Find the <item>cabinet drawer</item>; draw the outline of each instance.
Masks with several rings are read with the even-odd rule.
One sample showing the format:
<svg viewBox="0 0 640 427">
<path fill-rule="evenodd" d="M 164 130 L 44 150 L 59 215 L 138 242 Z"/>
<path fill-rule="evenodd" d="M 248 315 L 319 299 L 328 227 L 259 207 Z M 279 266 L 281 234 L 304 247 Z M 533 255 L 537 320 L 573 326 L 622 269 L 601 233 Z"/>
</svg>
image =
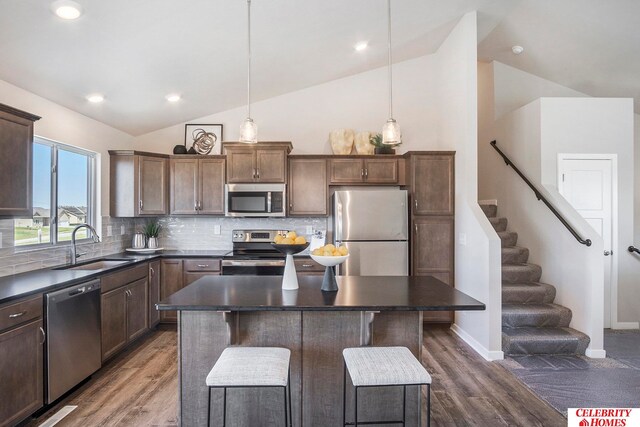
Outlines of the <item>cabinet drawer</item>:
<svg viewBox="0 0 640 427">
<path fill-rule="evenodd" d="M 197 259 L 193 260 L 184 260 L 184 271 L 193 272 L 198 272 L 203 271 L 210 272 L 215 272 L 220 271 L 220 265 L 221 263 L 219 259 Z"/>
<path fill-rule="evenodd" d="M 102 276 L 101 281 L 101 292 L 105 293 L 112 290 L 148 276 L 148 263 L 143 263 L 133 267 Z"/>
<path fill-rule="evenodd" d="M 42 317 L 43 311 L 43 303 L 42 294 L 38 294 L 37 296 L 6 305 L 0 308 L 0 331 L 4 330 L 37 318 Z"/>
<path fill-rule="evenodd" d="M 324 272 L 325 267 L 319 264 L 312 259 L 294 259 L 296 271 L 301 273 L 304 272 Z"/>
</svg>

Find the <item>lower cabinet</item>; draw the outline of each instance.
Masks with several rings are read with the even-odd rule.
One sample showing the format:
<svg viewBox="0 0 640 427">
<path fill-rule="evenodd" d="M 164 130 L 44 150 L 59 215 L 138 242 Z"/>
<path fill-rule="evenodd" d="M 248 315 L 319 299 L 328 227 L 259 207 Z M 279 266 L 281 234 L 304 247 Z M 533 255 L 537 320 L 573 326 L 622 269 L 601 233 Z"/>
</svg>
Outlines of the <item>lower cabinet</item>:
<svg viewBox="0 0 640 427">
<path fill-rule="evenodd" d="M 38 319 L 0 334 L 0 426 L 8 426 L 16 424 L 36 411 L 43 406 L 43 368 L 44 364 L 43 353 L 44 336 L 42 318 Z"/>
<path fill-rule="evenodd" d="M 156 326 L 160 321 L 160 313 L 156 308 L 156 304 L 160 301 L 161 271 L 161 262 L 158 260 L 149 263 L 149 328 Z"/>
<path fill-rule="evenodd" d="M 161 259 L 161 276 L 160 299 L 163 300 L 184 287 L 183 276 L 183 260 L 179 259 Z M 177 311 L 162 311 L 160 314 L 161 322 L 177 322 Z"/>
<path fill-rule="evenodd" d="M 148 330 L 148 282 L 145 277 L 131 283 L 105 293 L 101 295 L 102 327 L 102 357 L 103 361 L 109 358 Z"/>
</svg>

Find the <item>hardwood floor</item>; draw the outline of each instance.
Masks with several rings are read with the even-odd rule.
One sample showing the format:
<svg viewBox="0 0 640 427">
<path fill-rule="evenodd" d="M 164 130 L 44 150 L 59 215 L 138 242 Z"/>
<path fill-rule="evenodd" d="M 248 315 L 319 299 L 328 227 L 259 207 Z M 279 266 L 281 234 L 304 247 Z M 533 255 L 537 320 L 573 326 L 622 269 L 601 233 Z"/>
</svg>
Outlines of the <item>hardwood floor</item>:
<svg viewBox="0 0 640 427">
<path fill-rule="evenodd" d="M 432 402 L 432 426 L 566 426 L 566 418 L 538 398 L 509 372 L 497 363 L 487 362 L 445 327 L 428 327 L 424 332 L 423 362 L 433 377 Z M 110 362 L 88 382 L 59 404 L 27 425 L 38 426 L 65 405 L 79 406 L 55 426 L 177 426 L 177 364 L 176 335 L 174 327 L 161 327 L 137 345 Z"/>
</svg>

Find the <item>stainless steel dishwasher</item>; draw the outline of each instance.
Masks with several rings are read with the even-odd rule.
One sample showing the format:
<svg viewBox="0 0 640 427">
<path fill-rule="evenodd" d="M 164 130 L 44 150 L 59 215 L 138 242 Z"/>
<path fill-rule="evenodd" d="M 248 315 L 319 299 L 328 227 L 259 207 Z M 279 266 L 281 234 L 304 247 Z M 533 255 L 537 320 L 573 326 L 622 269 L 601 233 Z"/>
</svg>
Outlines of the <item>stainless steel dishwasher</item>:
<svg viewBox="0 0 640 427">
<path fill-rule="evenodd" d="M 46 389 L 46 402 L 51 403 L 99 369 L 101 365 L 101 328 L 100 305 L 100 280 L 95 280 L 46 294 L 46 328 L 47 332 L 46 359 L 47 384 Z"/>
</svg>

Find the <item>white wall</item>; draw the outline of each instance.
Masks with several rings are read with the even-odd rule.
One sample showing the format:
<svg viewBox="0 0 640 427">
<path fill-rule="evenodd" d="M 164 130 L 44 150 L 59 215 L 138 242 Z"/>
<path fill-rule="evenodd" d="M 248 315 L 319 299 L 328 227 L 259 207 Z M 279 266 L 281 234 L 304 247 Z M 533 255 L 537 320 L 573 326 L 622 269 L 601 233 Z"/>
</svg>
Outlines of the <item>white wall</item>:
<svg viewBox="0 0 640 427">
<path fill-rule="evenodd" d="M 293 154 L 327 154 L 332 152 L 327 138 L 330 131 L 342 128 L 351 128 L 360 131 L 380 132 L 388 114 L 387 93 L 387 68 L 383 67 L 356 75 L 329 82 L 258 102 L 252 105 L 252 115 L 258 126 L 259 141 L 293 141 Z M 437 82 L 437 62 L 434 54 L 394 64 L 394 115 L 403 130 L 403 145 L 399 147 L 398 152 L 413 150 L 433 150 L 442 149 L 442 145 L 437 136 L 439 106 L 434 92 Z M 184 122 L 177 125 L 136 137 L 134 143 L 136 150 L 142 150 L 170 153 L 175 145 L 184 143 Z M 191 120 L 190 123 L 220 123 L 224 125 L 224 140 L 229 141 L 238 140 L 239 127 L 246 115 L 246 108 L 242 107 Z"/>
<path fill-rule="evenodd" d="M 456 207 L 455 280 L 456 288 L 485 303 L 487 310 L 480 312 L 457 312 L 453 330 L 470 344 L 484 357 L 490 360 L 503 358 L 501 349 L 500 242 L 477 203 L 477 122 L 478 118 L 477 71 L 477 16 L 473 11 L 463 17 L 437 52 L 440 73 L 438 81 L 439 93 L 439 137 L 445 147 L 456 151 Z M 467 243 L 459 243 L 462 235 Z"/>
<path fill-rule="evenodd" d="M 1 80 L 0 81 L 0 102 L 42 117 L 34 126 L 35 135 L 50 139 L 73 146 L 80 147 L 98 153 L 101 179 L 101 185 L 99 189 L 102 215 L 109 215 L 109 185 L 108 181 L 109 169 L 108 149 L 132 149 L 133 137 L 116 129 L 54 103 L 46 99 Z"/>
</svg>

